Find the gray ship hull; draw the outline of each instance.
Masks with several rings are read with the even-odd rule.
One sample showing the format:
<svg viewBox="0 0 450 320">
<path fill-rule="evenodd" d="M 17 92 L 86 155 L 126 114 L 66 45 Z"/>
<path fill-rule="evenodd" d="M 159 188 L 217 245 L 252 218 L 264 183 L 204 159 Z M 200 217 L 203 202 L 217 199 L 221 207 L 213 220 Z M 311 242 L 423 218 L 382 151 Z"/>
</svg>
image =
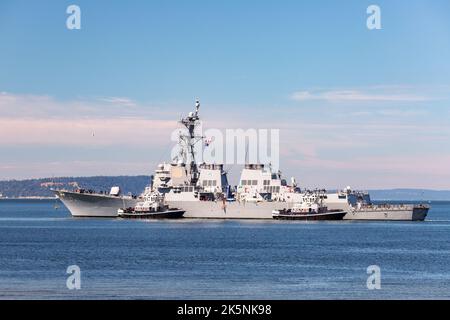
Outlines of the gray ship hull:
<svg viewBox="0 0 450 320">
<path fill-rule="evenodd" d="M 55 193 L 68 209 L 74 217 L 118 217 L 118 209 L 123 208 L 134 207 L 139 200 L 134 198 L 116 196 L 93 194 L 64 191 L 54 191 Z"/>
<path fill-rule="evenodd" d="M 185 210 L 184 218 L 213 219 L 273 219 L 272 215 L 272 211 L 292 208 L 293 202 L 240 202 L 236 201 L 223 203 L 222 201 L 167 201 L 167 204 L 172 207 L 176 207 Z M 55 191 L 56 194 L 69 210 L 74 217 L 118 217 L 117 209 L 121 208 L 134 207 L 139 200 L 126 197 L 118 197 L 114 196 L 62 191 Z M 348 210 L 348 206 L 341 201 L 332 201 L 328 200 L 326 204 L 330 210 L 344 210 L 349 212 L 344 216 L 344 220 L 368 220 L 391 221 L 423 221 L 427 215 L 429 207 L 405 206 L 394 208 L 386 208 L 380 207 L 376 209 L 371 208 L 366 208 L 358 210 Z"/>
<path fill-rule="evenodd" d="M 214 219 L 273 219 L 272 214 L 272 210 L 279 210 L 292 207 L 292 203 L 280 202 L 238 202 L 236 201 L 223 203 L 222 201 L 168 201 L 168 205 L 181 208 L 185 211 L 184 218 Z"/>
<path fill-rule="evenodd" d="M 344 220 L 367 220 L 390 221 L 424 221 L 428 213 L 429 208 L 422 206 L 413 206 L 405 205 L 391 208 L 387 208 L 384 206 L 379 207 L 375 206 L 371 208 L 358 209 L 348 212 L 344 218 Z"/>
</svg>

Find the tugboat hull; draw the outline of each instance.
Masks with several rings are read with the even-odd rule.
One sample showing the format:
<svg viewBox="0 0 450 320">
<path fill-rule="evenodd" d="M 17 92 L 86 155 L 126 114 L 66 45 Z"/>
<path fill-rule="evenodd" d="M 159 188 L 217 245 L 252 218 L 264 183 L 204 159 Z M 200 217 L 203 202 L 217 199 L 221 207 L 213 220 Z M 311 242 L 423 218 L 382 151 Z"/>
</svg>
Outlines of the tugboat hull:
<svg viewBox="0 0 450 320">
<path fill-rule="evenodd" d="M 170 210 L 159 212 L 138 212 L 140 213 L 132 212 L 120 212 L 119 215 L 122 218 L 143 219 L 177 219 L 182 218 L 185 212 L 184 210 L 172 209 L 174 210 Z"/>
<path fill-rule="evenodd" d="M 337 211 L 335 212 L 318 213 L 308 214 L 310 213 L 304 214 L 300 214 L 287 212 L 283 213 L 284 212 L 274 213 L 272 214 L 273 219 L 282 220 L 298 220 L 309 221 L 328 220 L 330 221 L 343 220 L 343 219 L 347 212 L 343 211 Z"/>
</svg>

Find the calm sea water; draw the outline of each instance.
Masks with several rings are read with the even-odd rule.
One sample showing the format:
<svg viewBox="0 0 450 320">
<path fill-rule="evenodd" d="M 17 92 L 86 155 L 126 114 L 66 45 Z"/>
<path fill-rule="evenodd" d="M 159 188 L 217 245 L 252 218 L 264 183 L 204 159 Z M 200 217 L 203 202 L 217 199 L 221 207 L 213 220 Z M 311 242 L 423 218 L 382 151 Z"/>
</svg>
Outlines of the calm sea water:
<svg viewBox="0 0 450 320">
<path fill-rule="evenodd" d="M 315 222 L 182 220 L 178 221 L 143 221 L 112 219 L 74 219 L 63 206 L 54 210 L 55 201 L 0 200 L 0 299 L 245 299 L 422 299 L 450 298 L 450 202 L 434 202 L 426 222 Z M 78 265 L 81 270 L 81 290 L 68 290 L 66 286 L 66 270 L 69 265 Z M 381 290 L 368 290 L 366 285 L 368 265 L 378 265 L 381 269 Z"/>
</svg>

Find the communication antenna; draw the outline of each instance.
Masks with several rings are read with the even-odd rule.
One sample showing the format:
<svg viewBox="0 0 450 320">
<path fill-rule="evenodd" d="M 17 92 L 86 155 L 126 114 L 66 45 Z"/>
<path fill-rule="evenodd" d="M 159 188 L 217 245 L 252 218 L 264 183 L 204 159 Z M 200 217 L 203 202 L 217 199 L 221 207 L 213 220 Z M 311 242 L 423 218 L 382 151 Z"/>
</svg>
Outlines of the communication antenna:
<svg viewBox="0 0 450 320">
<path fill-rule="evenodd" d="M 200 103 L 199 99 L 196 99 L 195 108 L 196 108 L 195 115 L 196 116 L 198 116 L 199 109 L 200 107 Z"/>
<path fill-rule="evenodd" d="M 245 152 L 245 163 L 248 164 L 249 164 L 248 155 L 248 146 L 249 148 L 248 143 L 248 142 L 246 139 Z"/>
<path fill-rule="evenodd" d="M 295 177 L 291 177 L 291 184 L 294 188 L 297 187 L 297 183 Z"/>
<path fill-rule="evenodd" d="M 182 118 L 180 122 L 183 126 L 187 129 L 188 133 L 179 135 L 179 144 L 181 148 L 180 155 L 184 163 L 185 163 L 189 166 L 190 178 L 191 184 L 195 184 L 198 180 L 199 176 L 199 172 L 197 166 L 195 158 L 195 152 L 194 147 L 197 142 L 205 138 L 199 135 L 196 135 L 195 130 L 200 124 L 200 119 L 198 115 L 200 106 L 199 100 L 197 98 L 195 105 L 195 112 L 190 112 L 187 117 Z M 190 158 L 190 163 L 188 164 L 186 163 L 188 155 Z M 180 156 L 177 160 L 180 161 Z"/>
</svg>

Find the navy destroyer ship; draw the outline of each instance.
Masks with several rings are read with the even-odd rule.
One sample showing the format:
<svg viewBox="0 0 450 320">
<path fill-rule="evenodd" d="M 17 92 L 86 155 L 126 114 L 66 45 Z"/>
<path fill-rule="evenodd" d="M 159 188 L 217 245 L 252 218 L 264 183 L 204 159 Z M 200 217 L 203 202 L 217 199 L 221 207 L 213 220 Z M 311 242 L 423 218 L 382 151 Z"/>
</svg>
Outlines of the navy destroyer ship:
<svg viewBox="0 0 450 320">
<path fill-rule="evenodd" d="M 146 196 L 148 192 L 157 192 L 163 195 L 166 203 L 170 206 L 183 209 L 185 218 L 240 219 L 273 219 L 273 212 L 278 210 L 291 210 L 302 202 L 304 192 L 297 185 L 293 177 L 290 184 L 282 177 L 281 172 L 273 172 L 270 165 L 247 163 L 242 171 L 238 185 L 233 187 L 228 182 L 227 173 L 224 169 L 223 164 L 197 164 L 195 154 L 195 144 L 203 140 L 201 136 L 196 133 L 196 128 L 201 125 L 199 114 L 200 102 L 196 101 L 195 110 L 180 120 L 180 124 L 186 129 L 184 133 L 180 133 L 178 145 L 179 152 L 170 163 L 163 163 L 158 165 L 155 171 L 152 186 L 139 197 L 122 196 L 117 192 L 107 195 L 75 191 L 55 190 L 56 194 L 71 212 L 75 216 L 93 216 L 116 217 L 119 208 L 133 207 Z M 360 194 L 349 189 L 332 193 L 322 192 L 322 203 L 330 210 L 339 210 L 347 212 L 344 219 L 357 220 L 423 220 L 428 212 L 428 207 L 407 206 L 377 207 L 367 201 L 368 195 L 363 197 L 365 202 L 360 199 Z"/>
</svg>

